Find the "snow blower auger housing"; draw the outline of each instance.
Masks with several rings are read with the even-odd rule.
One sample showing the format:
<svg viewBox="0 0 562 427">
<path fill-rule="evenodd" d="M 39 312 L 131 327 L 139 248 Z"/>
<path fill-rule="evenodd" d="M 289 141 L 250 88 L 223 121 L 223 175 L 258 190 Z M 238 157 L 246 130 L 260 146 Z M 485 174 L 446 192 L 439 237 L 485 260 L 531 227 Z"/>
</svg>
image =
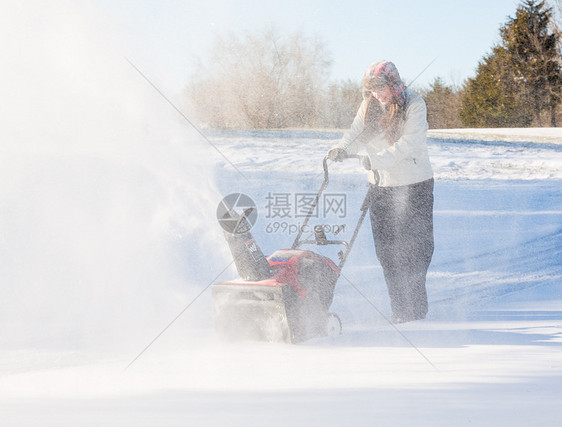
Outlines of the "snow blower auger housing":
<svg viewBox="0 0 562 427">
<path fill-rule="evenodd" d="M 367 211 L 366 203 L 361 208 L 362 212 L 350 241 L 328 240 L 321 226 L 314 226 L 315 240 L 301 240 L 302 232 L 315 209 L 321 195 L 328 184 L 328 171 L 327 158 L 323 158 L 324 180 L 307 216 L 291 248 L 278 250 L 265 257 L 249 231 L 250 227 L 246 219 L 250 213 L 247 209 L 241 215 L 231 208 L 221 220 L 232 221 L 233 227 L 224 232 L 240 277 L 235 280 L 213 284 L 212 290 L 215 313 L 215 326 L 220 336 L 229 340 L 259 340 L 290 343 L 301 342 L 316 336 L 340 334 L 342 329 L 339 317 L 329 311 L 333 298 L 335 285 Z M 343 245 L 345 249 L 339 252 L 339 264 L 335 264 L 331 259 L 309 250 L 301 249 L 305 245 Z"/>
</svg>

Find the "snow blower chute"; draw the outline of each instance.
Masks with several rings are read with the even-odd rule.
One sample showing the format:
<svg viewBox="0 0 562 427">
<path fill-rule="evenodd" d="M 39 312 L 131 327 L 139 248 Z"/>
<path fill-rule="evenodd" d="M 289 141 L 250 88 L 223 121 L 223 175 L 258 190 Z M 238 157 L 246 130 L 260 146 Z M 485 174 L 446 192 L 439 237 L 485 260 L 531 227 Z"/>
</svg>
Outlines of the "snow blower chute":
<svg viewBox="0 0 562 427">
<path fill-rule="evenodd" d="M 221 223 L 228 222 L 224 232 L 240 277 L 235 280 L 213 284 L 212 290 L 215 313 L 215 324 L 218 334 L 229 340 L 249 339 L 291 343 L 299 342 L 321 335 L 332 335 L 341 333 L 341 321 L 337 315 L 329 311 L 332 302 L 335 285 L 367 212 L 366 202 L 361 207 L 362 212 L 350 241 L 328 239 L 321 225 L 314 227 L 315 240 L 301 240 L 303 232 L 329 182 L 327 158 L 323 158 L 324 180 L 290 249 L 280 249 L 266 257 L 252 236 L 247 218 L 252 212 L 250 207 L 240 214 L 231 207 L 222 214 Z M 339 263 L 335 264 L 331 259 L 309 250 L 300 249 L 305 245 L 341 245 L 345 248 L 338 253 Z"/>
</svg>

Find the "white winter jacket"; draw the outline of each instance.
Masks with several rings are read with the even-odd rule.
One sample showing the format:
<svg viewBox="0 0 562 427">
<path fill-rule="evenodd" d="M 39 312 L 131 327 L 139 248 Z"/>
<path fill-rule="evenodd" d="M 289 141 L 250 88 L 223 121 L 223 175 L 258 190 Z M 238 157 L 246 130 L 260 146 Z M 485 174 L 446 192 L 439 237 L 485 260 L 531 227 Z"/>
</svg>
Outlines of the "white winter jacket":
<svg viewBox="0 0 562 427">
<path fill-rule="evenodd" d="M 378 175 L 378 186 L 387 187 L 409 185 L 427 180 L 433 177 L 433 171 L 429 159 L 426 141 L 426 135 L 428 127 L 425 101 L 418 95 L 407 89 L 408 96 L 405 119 L 401 136 L 393 145 L 389 145 L 383 133 L 365 135 L 361 134 L 365 128 L 365 118 L 368 101 L 364 100 L 359 109 L 349 131 L 345 133 L 338 147 L 343 148 L 350 154 L 356 154 L 361 151 L 366 151 L 371 161 L 371 166 L 373 170 L 369 172 L 369 181 L 373 184 L 377 184 L 377 173 Z"/>
</svg>

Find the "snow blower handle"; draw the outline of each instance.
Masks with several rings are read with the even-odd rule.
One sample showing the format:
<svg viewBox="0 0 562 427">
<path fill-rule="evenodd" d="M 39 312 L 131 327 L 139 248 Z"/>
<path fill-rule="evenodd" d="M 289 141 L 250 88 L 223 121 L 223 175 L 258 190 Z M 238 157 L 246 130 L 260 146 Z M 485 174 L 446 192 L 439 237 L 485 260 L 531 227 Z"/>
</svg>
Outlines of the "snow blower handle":
<svg viewBox="0 0 562 427">
<path fill-rule="evenodd" d="M 329 182 L 328 160 L 330 159 L 331 155 L 326 155 L 323 159 L 323 163 L 324 179 L 322 184 L 314 200 L 310 206 L 310 209 L 305 218 L 303 223 L 300 227 L 297 235 L 292 245 L 292 249 L 298 248 L 299 246 L 308 241 L 301 241 L 302 234 L 307 225 L 309 220 L 315 211 L 322 193 L 323 193 Z M 356 155 L 349 155 L 343 151 L 341 159 L 355 158 L 361 160 L 365 156 L 368 160 L 368 156 Z"/>
<path fill-rule="evenodd" d="M 337 155 L 339 160 L 334 160 L 334 162 L 338 161 L 342 161 L 346 159 L 358 159 L 363 167 L 367 170 L 371 170 L 371 164 L 369 156 L 365 155 L 349 154 L 342 149 Z M 330 154 L 327 154 L 323 159 L 324 183 L 323 183 L 318 196 L 323 192 L 329 181 L 328 162 L 331 158 Z"/>
<path fill-rule="evenodd" d="M 346 159 L 353 158 L 358 159 L 363 167 L 367 170 L 371 170 L 371 163 L 370 159 L 368 155 L 348 154 L 345 148 L 338 147 L 336 146 L 329 150 L 324 161 L 326 162 L 327 159 L 331 160 L 334 162 L 341 162 Z M 326 174 L 327 167 L 326 163 L 324 169 Z"/>
<path fill-rule="evenodd" d="M 371 163 L 370 159 L 368 155 L 349 154 L 343 149 L 337 147 L 330 150 L 323 160 L 323 167 L 324 171 L 325 179 L 327 179 L 328 171 L 328 166 L 327 161 L 331 160 L 334 162 L 340 162 L 347 159 L 358 159 L 362 166 L 367 170 L 371 170 Z M 332 150 L 338 150 L 335 153 L 331 153 Z"/>
<path fill-rule="evenodd" d="M 370 172 L 371 169 L 371 163 L 370 159 L 368 155 L 350 154 L 346 153 L 344 159 L 349 159 L 351 158 L 358 159 L 363 168 Z"/>
</svg>

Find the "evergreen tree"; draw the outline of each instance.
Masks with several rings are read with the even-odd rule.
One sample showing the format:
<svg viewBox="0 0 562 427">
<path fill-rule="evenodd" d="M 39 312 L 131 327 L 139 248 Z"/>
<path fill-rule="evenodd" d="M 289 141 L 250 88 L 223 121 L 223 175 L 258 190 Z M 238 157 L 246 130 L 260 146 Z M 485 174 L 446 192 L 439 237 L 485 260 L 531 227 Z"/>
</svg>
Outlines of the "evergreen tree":
<svg viewBox="0 0 562 427">
<path fill-rule="evenodd" d="M 541 112 L 546 110 L 550 111 L 550 126 L 556 126 L 556 108 L 560 103 L 561 95 L 562 73 L 560 65 L 559 34 L 551 31 L 552 21 L 552 9 L 545 6 L 545 1 L 526 0 L 517 8 L 515 17 L 509 18 L 506 24 L 500 28 L 501 42 L 478 65 L 476 77 L 468 80 L 465 87 L 460 114 L 463 125 L 478 127 L 510 127 L 531 125 L 534 116 L 537 125 L 541 126 Z"/>
<path fill-rule="evenodd" d="M 502 47 L 498 46 L 493 49 L 492 53 L 483 59 L 478 65 L 476 77 L 468 80 L 465 88 L 460 110 L 460 118 L 464 126 L 469 127 L 528 127 L 532 122 L 533 114 L 530 108 L 519 95 L 519 85 L 513 74 L 512 70 L 507 64 L 507 52 Z"/>
<path fill-rule="evenodd" d="M 422 94 L 427 106 L 427 118 L 430 129 L 438 129 L 457 128 L 462 126 L 459 118 L 460 100 L 460 93 L 445 84 L 442 79 L 438 77 L 432 83 L 429 90 Z"/>
<path fill-rule="evenodd" d="M 562 78 L 562 72 L 560 65 L 559 34 L 551 31 L 553 15 L 552 8 L 546 6 L 544 1 L 526 0 L 517 10 L 514 18 L 510 18 L 506 25 L 499 31 L 516 79 L 520 81 L 521 94 L 530 105 L 535 113 L 537 124 L 541 125 L 540 113 L 546 109 L 550 112 L 550 126 L 556 126 L 555 110 L 560 101 Z"/>
</svg>

